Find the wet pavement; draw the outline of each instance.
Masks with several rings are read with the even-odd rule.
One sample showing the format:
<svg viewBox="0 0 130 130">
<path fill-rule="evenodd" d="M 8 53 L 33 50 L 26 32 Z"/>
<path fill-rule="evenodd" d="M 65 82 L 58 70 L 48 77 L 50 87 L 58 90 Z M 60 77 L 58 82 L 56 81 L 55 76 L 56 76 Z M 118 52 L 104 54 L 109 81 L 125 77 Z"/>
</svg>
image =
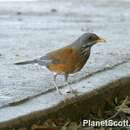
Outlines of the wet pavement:
<svg viewBox="0 0 130 130">
<path fill-rule="evenodd" d="M 130 60 L 130 44 L 129 40 L 130 36 L 130 7 L 129 9 L 130 1 L 128 0 L 119 0 L 115 1 L 107 0 L 69 0 L 71 1 L 61 0 L 63 1 L 58 0 L 54 1 L 46 0 L 43 3 L 42 1 L 36 2 L 0 2 L 0 106 L 12 102 L 16 101 L 35 95 L 39 93 L 44 92 L 54 87 L 53 82 L 53 75 L 45 68 L 36 65 L 16 66 L 12 64 L 16 62 L 32 59 L 36 58 L 45 54 L 50 51 L 67 45 L 73 41 L 85 32 L 93 32 L 103 37 L 108 41 L 104 44 L 99 44 L 94 46 L 89 60 L 83 69 L 79 72 L 75 74 L 70 76 L 69 80 L 75 82 L 80 79 L 81 79 L 90 74 L 104 69 Z M 63 85 L 64 83 L 62 76 L 58 78 L 58 85 Z M 75 84 L 71 86 L 75 89 Z"/>
</svg>

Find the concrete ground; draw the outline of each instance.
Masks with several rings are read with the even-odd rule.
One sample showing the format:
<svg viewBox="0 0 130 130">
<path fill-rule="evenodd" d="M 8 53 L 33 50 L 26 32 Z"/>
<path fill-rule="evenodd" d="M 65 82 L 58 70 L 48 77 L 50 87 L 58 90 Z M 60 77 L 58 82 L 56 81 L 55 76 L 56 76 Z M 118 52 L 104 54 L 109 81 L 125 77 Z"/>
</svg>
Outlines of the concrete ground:
<svg viewBox="0 0 130 130">
<path fill-rule="evenodd" d="M 53 0 L 55 1 L 47 0 L 42 1 L 26 2 L 0 2 L 0 107 L 11 102 L 19 101 L 28 97 L 36 95 L 40 93 L 45 93 L 50 89 L 54 88 L 53 81 L 53 75 L 46 69 L 36 65 L 16 66 L 12 64 L 16 62 L 32 59 L 36 58 L 45 54 L 50 51 L 67 45 L 73 41 L 85 32 L 93 32 L 103 37 L 108 41 L 104 44 L 99 44 L 94 46 L 89 60 L 83 69 L 79 72 L 75 74 L 70 76 L 69 80 L 74 83 L 78 81 L 83 79 L 88 75 L 95 76 L 95 74 L 104 70 L 130 61 L 130 41 L 129 43 L 130 35 L 130 7 L 129 9 L 130 1 L 128 0 L 118 0 L 114 1 L 110 0 L 68 0 L 70 1 L 62 0 Z M 64 81 L 61 75 L 58 79 L 58 85 L 64 85 Z M 85 90 L 91 90 L 98 87 L 95 83 L 92 88 L 89 87 Z M 114 79 L 114 72 L 110 73 L 110 77 Z M 127 69 L 126 75 L 130 75 L 130 69 Z M 76 84 L 72 84 L 73 89 L 77 89 Z M 98 79 L 95 77 L 92 84 Z M 124 74 L 123 67 L 120 71 Z M 104 79 L 99 81 L 104 83 Z M 81 88 L 84 84 L 80 83 Z M 125 66 L 129 68 L 129 65 Z M 87 79 L 85 83 L 88 83 Z M 66 86 L 65 89 L 69 89 Z"/>
</svg>

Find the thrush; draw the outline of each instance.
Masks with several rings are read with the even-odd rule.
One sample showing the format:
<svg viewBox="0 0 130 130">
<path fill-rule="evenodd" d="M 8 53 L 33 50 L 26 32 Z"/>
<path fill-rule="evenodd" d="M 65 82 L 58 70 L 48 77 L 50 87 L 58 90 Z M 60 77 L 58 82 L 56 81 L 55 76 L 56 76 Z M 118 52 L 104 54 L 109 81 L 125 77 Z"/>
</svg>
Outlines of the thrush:
<svg viewBox="0 0 130 130">
<path fill-rule="evenodd" d="M 39 64 L 39 65 L 47 67 L 48 69 L 54 73 L 54 81 L 56 89 L 59 93 L 61 93 L 56 84 L 56 79 L 57 75 L 64 75 L 66 83 L 67 81 L 68 83 L 68 78 L 69 74 L 72 74 L 77 72 L 81 70 L 87 61 L 90 55 L 91 50 L 92 46 L 96 44 L 97 43 L 101 42 L 105 42 L 106 41 L 102 38 L 93 33 L 85 33 L 82 35 L 76 40 L 71 44 L 62 48 L 52 51 L 41 57 L 36 59 L 26 61 L 15 63 L 15 65 L 19 65 L 34 64 Z M 71 87 L 70 88 L 72 91 Z"/>
</svg>

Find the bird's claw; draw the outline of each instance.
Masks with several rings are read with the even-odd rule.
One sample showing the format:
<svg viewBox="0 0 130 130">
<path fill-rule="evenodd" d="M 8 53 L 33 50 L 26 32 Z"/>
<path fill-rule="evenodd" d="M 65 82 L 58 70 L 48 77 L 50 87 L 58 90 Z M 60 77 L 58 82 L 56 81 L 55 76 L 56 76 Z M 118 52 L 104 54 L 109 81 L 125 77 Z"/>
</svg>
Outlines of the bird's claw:
<svg viewBox="0 0 130 130">
<path fill-rule="evenodd" d="M 59 90 L 56 91 L 61 95 L 63 95 L 63 93 Z"/>
</svg>

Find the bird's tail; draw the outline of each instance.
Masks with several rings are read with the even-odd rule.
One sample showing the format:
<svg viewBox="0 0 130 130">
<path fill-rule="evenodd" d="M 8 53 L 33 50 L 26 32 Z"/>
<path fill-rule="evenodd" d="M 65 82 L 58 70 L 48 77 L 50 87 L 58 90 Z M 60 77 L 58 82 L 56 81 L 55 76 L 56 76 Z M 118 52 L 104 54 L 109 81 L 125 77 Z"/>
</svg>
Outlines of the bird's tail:
<svg viewBox="0 0 130 130">
<path fill-rule="evenodd" d="M 24 65 L 29 64 L 33 64 L 37 63 L 37 62 L 36 58 L 35 60 L 26 61 L 14 63 L 16 65 Z"/>
</svg>

